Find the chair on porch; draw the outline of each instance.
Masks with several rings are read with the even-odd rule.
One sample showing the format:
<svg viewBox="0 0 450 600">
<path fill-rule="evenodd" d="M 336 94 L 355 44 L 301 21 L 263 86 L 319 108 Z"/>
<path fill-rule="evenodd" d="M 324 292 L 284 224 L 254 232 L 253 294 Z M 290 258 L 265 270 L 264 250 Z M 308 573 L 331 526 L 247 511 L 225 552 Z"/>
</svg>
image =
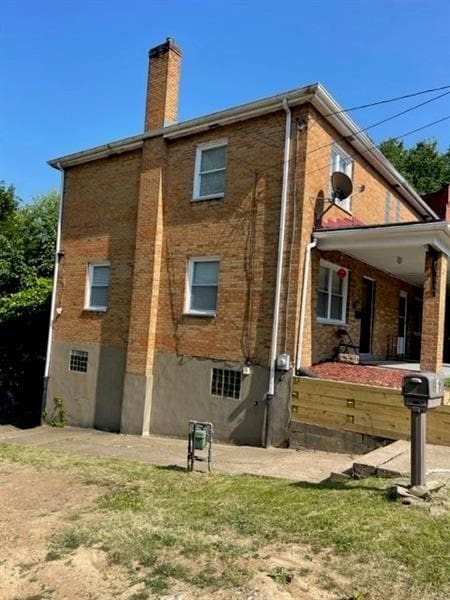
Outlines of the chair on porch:
<svg viewBox="0 0 450 600">
<path fill-rule="evenodd" d="M 338 328 L 336 332 L 336 336 L 338 339 L 338 345 L 334 349 L 333 360 L 338 360 L 340 354 L 351 354 L 355 355 L 359 357 L 359 345 L 354 344 L 350 334 L 347 329 L 343 328 Z"/>
</svg>

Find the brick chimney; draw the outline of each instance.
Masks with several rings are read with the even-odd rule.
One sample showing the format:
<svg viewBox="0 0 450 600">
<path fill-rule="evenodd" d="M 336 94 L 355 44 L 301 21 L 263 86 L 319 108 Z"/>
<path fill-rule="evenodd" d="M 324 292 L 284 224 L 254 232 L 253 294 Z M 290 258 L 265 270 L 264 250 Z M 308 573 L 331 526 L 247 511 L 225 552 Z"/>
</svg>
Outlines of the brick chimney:
<svg viewBox="0 0 450 600">
<path fill-rule="evenodd" d="M 181 60 L 181 51 L 175 44 L 173 38 L 167 38 L 166 42 L 153 48 L 149 52 L 149 66 L 147 90 L 145 120 L 145 131 L 161 127 L 175 123 L 177 119 L 180 74 Z"/>
</svg>

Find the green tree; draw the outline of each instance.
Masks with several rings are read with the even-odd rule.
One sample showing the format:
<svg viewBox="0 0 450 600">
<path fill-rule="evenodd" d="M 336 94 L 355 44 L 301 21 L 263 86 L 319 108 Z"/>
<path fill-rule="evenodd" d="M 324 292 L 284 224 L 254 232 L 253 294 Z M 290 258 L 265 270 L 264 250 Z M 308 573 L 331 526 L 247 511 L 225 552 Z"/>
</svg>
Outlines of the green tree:
<svg viewBox="0 0 450 600">
<path fill-rule="evenodd" d="M 437 191 L 450 182 L 450 148 L 444 153 L 439 152 L 436 140 L 425 140 L 417 142 L 415 146 L 408 148 L 405 147 L 403 141 L 393 138 L 389 138 L 380 144 L 380 149 L 398 170 L 413 186 L 421 195 Z"/>
<path fill-rule="evenodd" d="M 23 205 L 17 197 L 13 186 L 8 187 L 0 181 L 0 417 L 10 418 L 8 411 L 14 403 L 18 413 L 23 417 L 22 422 L 37 421 L 39 417 L 44 359 L 46 347 L 56 236 L 58 193 L 53 192 L 37 197 L 29 205 Z"/>
<path fill-rule="evenodd" d="M 13 186 L 6 187 L 4 182 L 0 181 L 0 228 L 6 224 L 17 209 L 18 205 L 18 200 L 15 194 L 15 190 Z"/>
</svg>

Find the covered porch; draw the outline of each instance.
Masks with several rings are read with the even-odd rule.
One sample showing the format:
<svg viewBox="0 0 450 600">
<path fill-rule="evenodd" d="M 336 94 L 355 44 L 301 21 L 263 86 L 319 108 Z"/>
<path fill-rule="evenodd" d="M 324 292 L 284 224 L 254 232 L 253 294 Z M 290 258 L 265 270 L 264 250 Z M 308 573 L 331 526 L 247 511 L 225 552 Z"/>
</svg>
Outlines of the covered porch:
<svg viewBox="0 0 450 600">
<path fill-rule="evenodd" d="M 347 315 L 344 326 L 351 322 L 354 342 L 364 361 L 382 362 L 385 367 L 396 367 L 396 358 L 405 362 L 404 370 L 419 370 L 439 372 L 449 377 L 450 369 L 444 367 L 444 362 L 450 362 L 450 317 L 450 310 L 446 310 L 447 298 L 447 289 L 450 284 L 450 275 L 447 265 L 450 254 L 450 225 L 444 221 L 438 221 L 316 230 L 312 236 L 317 240 L 316 248 L 322 257 L 330 256 L 344 267 L 336 272 L 339 278 L 352 277 L 353 288 L 346 280 L 341 285 L 330 283 L 330 309 L 339 302 L 338 293 L 342 298 L 342 313 Z M 320 274 L 315 284 L 319 289 L 314 304 L 317 308 L 324 295 L 320 288 Z M 377 277 L 373 277 L 374 269 L 383 278 L 382 285 L 377 285 Z M 333 287 L 346 291 L 337 292 Z M 316 317 L 314 321 L 324 321 Z M 327 325 L 334 323 L 329 319 Z"/>
</svg>

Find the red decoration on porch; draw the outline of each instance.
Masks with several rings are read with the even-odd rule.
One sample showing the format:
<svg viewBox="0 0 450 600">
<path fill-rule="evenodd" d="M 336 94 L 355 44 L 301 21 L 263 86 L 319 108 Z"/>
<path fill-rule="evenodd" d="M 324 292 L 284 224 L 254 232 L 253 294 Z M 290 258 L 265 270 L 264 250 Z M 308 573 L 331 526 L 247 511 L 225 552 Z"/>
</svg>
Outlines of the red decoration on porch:
<svg viewBox="0 0 450 600">
<path fill-rule="evenodd" d="M 347 273 L 346 269 L 342 268 L 341 268 L 337 271 L 337 275 L 340 279 L 344 279 L 346 277 Z"/>
</svg>

